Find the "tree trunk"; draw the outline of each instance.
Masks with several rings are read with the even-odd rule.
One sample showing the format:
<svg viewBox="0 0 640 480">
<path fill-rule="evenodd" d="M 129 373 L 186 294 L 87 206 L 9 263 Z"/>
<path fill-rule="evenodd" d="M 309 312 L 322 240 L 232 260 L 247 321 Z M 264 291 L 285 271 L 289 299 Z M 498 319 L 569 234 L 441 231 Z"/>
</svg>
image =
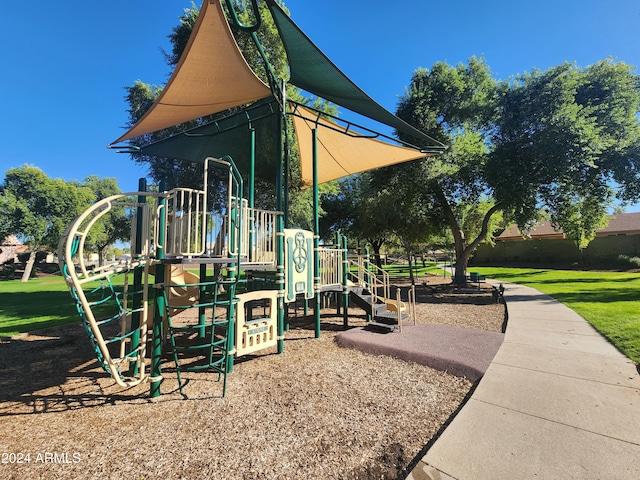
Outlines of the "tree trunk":
<svg viewBox="0 0 640 480">
<path fill-rule="evenodd" d="M 468 257 L 463 246 L 459 249 L 458 245 L 456 245 L 456 251 L 455 268 L 453 280 L 454 283 L 459 286 L 464 286 L 467 282 L 467 271 Z"/>
<path fill-rule="evenodd" d="M 460 286 L 466 284 L 467 280 L 467 268 L 469 256 L 469 252 L 463 251 L 461 255 L 456 254 L 454 282 L 455 284 Z"/>
<path fill-rule="evenodd" d="M 415 281 L 413 268 L 413 264 L 412 257 L 413 257 L 412 250 L 411 246 L 407 246 L 405 249 L 407 254 L 409 270 L 409 273 L 411 285 L 415 285 Z"/>
<path fill-rule="evenodd" d="M 464 233 L 461 229 L 450 205 L 440 185 L 434 182 L 434 192 L 443 209 L 454 239 L 456 259 L 453 282 L 457 285 L 461 286 L 466 284 L 467 280 L 466 274 L 468 262 L 471 255 L 481 242 L 485 240 L 488 234 L 488 228 L 491 217 L 494 213 L 500 209 L 499 204 L 495 204 L 488 210 L 483 219 L 481 230 L 476 239 L 468 245 L 465 246 L 465 238 Z"/>
<path fill-rule="evenodd" d="M 384 241 L 377 240 L 373 240 L 369 239 L 369 243 L 370 243 L 373 249 L 374 255 L 374 261 L 378 268 L 382 269 L 382 264 L 380 252 L 382 244 L 383 246 Z"/>
<path fill-rule="evenodd" d="M 446 219 L 453 236 L 456 259 L 453 281 L 456 285 L 462 285 L 466 284 L 466 266 L 467 262 L 464 258 L 465 254 L 465 240 L 464 233 L 460 227 L 453 211 L 442 189 L 438 183 L 434 181 L 434 192 L 443 210 Z"/>
<path fill-rule="evenodd" d="M 28 261 L 27 261 L 25 265 L 25 269 L 23 275 L 21 279 L 21 282 L 27 282 L 29 279 L 36 260 L 36 251 L 32 250 L 29 255 Z"/>
<path fill-rule="evenodd" d="M 374 259 L 376 266 L 380 269 L 382 269 L 382 263 L 380 253 L 380 246 L 373 244 L 372 243 L 372 247 L 374 252 Z"/>
</svg>

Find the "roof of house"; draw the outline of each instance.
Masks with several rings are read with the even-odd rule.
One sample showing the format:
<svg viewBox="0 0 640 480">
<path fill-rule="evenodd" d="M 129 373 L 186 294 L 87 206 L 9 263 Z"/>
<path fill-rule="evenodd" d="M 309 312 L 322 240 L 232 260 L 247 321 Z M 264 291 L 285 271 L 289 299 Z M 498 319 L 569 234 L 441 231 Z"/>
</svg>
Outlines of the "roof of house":
<svg viewBox="0 0 640 480">
<path fill-rule="evenodd" d="M 7 246 L 17 246 L 22 245 L 15 235 L 10 235 L 0 241 L 0 245 Z"/>
<path fill-rule="evenodd" d="M 622 213 L 613 215 L 609 217 L 609 224 L 605 227 L 597 230 L 596 236 L 631 235 L 640 234 L 640 211 L 633 213 Z M 539 223 L 524 237 L 516 225 L 511 225 L 500 235 L 495 239 L 499 241 L 521 240 L 525 238 L 535 238 L 539 239 L 546 238 L 565 238 L 564 234 L 561 229 L 555 229 L 548 220 Z"/>
</svg>

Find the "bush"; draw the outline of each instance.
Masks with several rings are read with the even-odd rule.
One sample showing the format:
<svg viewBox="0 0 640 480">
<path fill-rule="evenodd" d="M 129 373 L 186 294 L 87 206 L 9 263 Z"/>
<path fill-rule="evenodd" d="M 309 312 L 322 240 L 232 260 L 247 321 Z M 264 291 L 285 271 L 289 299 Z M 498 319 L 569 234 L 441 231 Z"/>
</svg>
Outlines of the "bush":
<svg viewBox="0 0 640 480">
<path fill-rule="evenodd" d="M 626 268 L 640 268 L 640 257 L 635 256 L 630 258 L 628 255 L 620 254 L 617 258 L 618 263 L 621 267 Z"/>
<path fill-rule="evenodd" d="M 16 266 L 12 263 L 4 263 L 0 271 L 0 278 L 9 280 L 13 280 L 15 278 L 15 274 Z"/>
</svg>

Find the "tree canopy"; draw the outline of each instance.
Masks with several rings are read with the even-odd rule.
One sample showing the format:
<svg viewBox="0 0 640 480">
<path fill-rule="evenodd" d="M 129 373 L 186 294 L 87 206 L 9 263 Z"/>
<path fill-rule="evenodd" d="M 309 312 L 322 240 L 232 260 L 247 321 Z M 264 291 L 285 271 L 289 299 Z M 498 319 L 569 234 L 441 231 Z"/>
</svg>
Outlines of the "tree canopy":
<svg viewBox="0 0 640 480">
<path fill-rule="evenodd" d="M 73 219 L 89 206 L 95 197 L 92 191 L 87 187 L 66 182 L 61 179 L 51 179 L 41 170 L 34 166 L 26 165 L 6 171 L 4 183 L 0 189 L 0 238 L 13 234 L 29 247 L 30 255 L 23 279 L 28 281 L 37 251 L 44 249 L 55 251 L 62 233 Z"/>
<path fill-rule="evenodd" d="M 37 252 L 45 250 L 50 252 L 57 251 L 59 240 L 69 224 L 95 201 L 120 193 L 116 179 L 91 176 L 86 179 L 84 183 L 50 178 L 36 166 L 24 165 L 25 166 L 6 170 L 4 182 L 0 187 L 0 239 L 14 234 L 18 239 L 29 247 L 29 257 L 22 280 L 28 280 L 34 265 Z M 98 252 L 101 261 L 105 249 L 118 240 L 128 239 L 130 231 L 130 219 L 124 209 L 116 207 L 112 209 L 93 225 L 87 239 L 87 250 Z"/>
<path fill-rule="evenodd" d="M 493 148 L 487 170 L 487 177 L 496 198 L 503 208 L 512 211 L 519 226 L 525 230 L 535 221 L 537 208 L 544 208 L 555 226 L 560 228 L 582 248 L 587 245 L 603 222 L 615 198 L 623 203 L 639 199 L 640 151 L 640 79 L 627 64 L 604 60 L 586 68 L 566 63 L 543 72 L 537 71 L 521 75 L 501 86 L 497 103 L 499 110 L 492 139 Z"/>
<path fill-rule="evenodd" d="M 457 267 L 464 273 L 468 258 L 479 243 L 490 236 L 491 219 L 496 212 L 502 212 L 525 230 L 534 224 L 541 209 L 583 249 L 603 223 L 614 198 L 622 201 L 637 200 L 640 170 L 638 164 L 640 93 L 640 80 L 629 65 L 606 60 L 585 68 L 566 63 L 543 72 L 537 71 L 517 76 L 511 81 L 493 83 L 487 66 L 480 60 L 472 58 L 467 66 L 448 67 L 437 63 L 430 72 L 416 71 L 410 90 L 400 103 L 398 115 L 410 115 L 432 134 L 447 135 L 451 149 L 429 168 L 433 179 L 428 185 L 444 210 L 456 242 Z M 459 224 L 460 213 L 456 208 L 480 205 L 479 199 L 493 204 L 485 213 L 479 234 L 475 238 L 465 237 Z"/>
<path fill-rule="evenodd" d="M 454 66 L 438 61 L 431 69 L 420 68 L 414 72 L 410 86 L 399 102 L 396 115 L 449 146 L 445 154 L 423 160 L 389 167 L 361 176 L 357 192 L 365 197 L 348 199 L 355 207 L 376 203 L 375 216 L 382 219 L 385 209 L 379 201 L 390 190 L 397 201 L 393 205 L 392 217 L 385 220 L 386 227 L 405 221 L 406 234 L 424 221 L 447 226 L 451 232 L 455 249 L 457 282 L 464 282 L 468 261 L 479 244 L 488 241 L 508 222 L 515 221 L 524 233 L 532 227 L 542 214 L 574 240 L 578 248 L 584 248 L 603 224 L 614 202 L 633 202 L 640 199 L 640 80 L 632 67 L 607 59 L 585 68 L 567 63 L 547 70 L 521 74 L 507 81 L 496 81 L 483 59 L 472 57 L 467 63 Z M 364 239 L 366 230 L 355 219 L 350 226 L 359 228 Z M 410 198 L 412 208 L 404 209 L 400 200 Z"/>
</svg>

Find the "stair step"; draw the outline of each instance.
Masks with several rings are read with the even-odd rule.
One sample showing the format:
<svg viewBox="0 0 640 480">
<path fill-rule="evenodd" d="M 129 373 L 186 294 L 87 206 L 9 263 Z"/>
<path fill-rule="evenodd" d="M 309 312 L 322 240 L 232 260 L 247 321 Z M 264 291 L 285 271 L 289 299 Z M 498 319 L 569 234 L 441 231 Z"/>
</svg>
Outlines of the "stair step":
<svg viewBox="0 0 640 480">
<path fill-rule="evenodd" d="M 365 328 L 372 329 L 380 331 L 384 331 L 388 333 L 393 332 L 396 328 L 397 325 L 393 324 L 389 324 L 377 322 L 369 322 Z"/>
<path fill-rule="evenodd" d="M 384 311 L 377 313 L 375 316 L 376 319 L 381 319 L 390 320 L 397 323 L 397 313 L 395 312 Z M 401 319 L 405 319 L 409 317 L 409 315 L 405 313 L 401 313 Z"/>
<path fill-rule="evenodd" d="M 375 316 L 373 321 L 377 323 L 379 323 L 387 325 L 397 325 L 397 318 L 394 313 L 394 315 L 393 316 L 385 315 L 384 313 Z"/>
</svg>

